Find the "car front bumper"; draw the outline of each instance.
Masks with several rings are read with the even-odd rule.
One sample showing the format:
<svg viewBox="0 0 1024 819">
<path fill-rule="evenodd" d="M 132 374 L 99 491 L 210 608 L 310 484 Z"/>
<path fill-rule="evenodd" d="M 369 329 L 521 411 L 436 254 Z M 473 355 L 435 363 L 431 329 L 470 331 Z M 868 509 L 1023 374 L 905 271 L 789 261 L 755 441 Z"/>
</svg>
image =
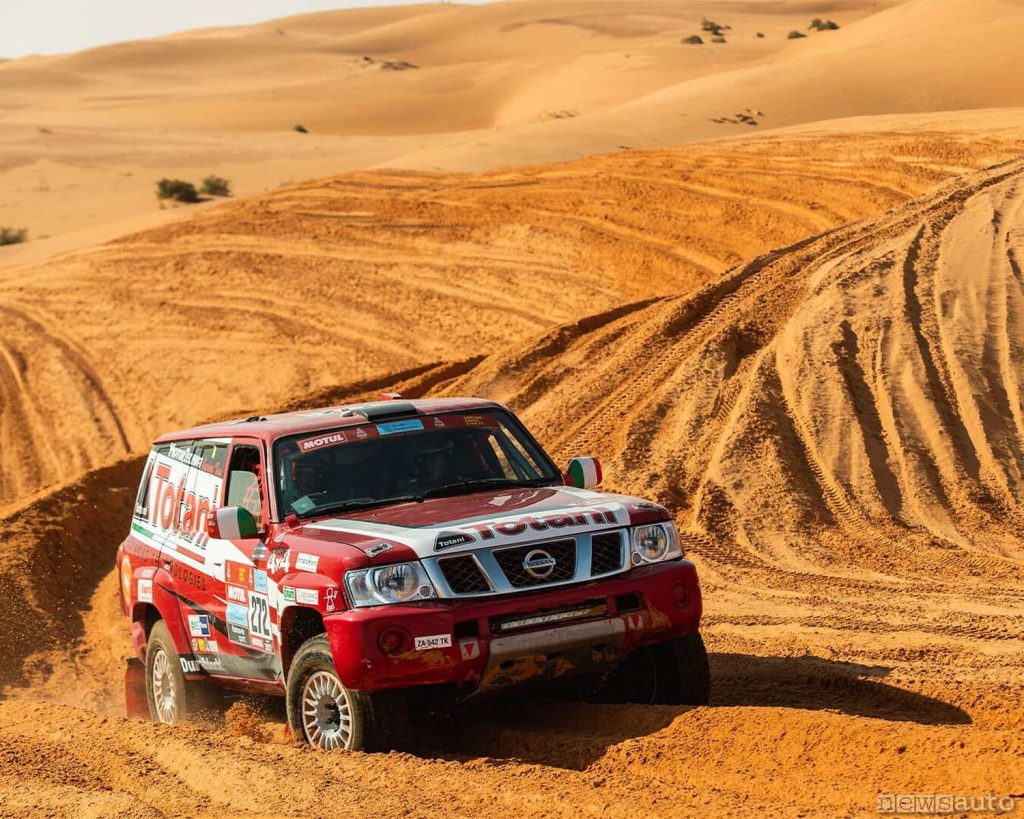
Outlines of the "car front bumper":
<svg viewBox="0 0 1024 819">
<path fill-rule="evenodd" d="M 639 646 L 656 643 L 699 630 L 702 600 L 695 567 L 686 559 L 635 568 L 616 576 L 569 587 L 497 597 L 424 601 L 411 604 L 352 609 L 325 617 L 325 624 L 338 675 L 349 689 L 368 691 L 452 683 L 483 691 L 595 671 L 617 662 Z M 378 642 L 382 631 L 399 628 L 408 636 L 408 650 L 392 656 L 382 652 Z"/>
</svg>

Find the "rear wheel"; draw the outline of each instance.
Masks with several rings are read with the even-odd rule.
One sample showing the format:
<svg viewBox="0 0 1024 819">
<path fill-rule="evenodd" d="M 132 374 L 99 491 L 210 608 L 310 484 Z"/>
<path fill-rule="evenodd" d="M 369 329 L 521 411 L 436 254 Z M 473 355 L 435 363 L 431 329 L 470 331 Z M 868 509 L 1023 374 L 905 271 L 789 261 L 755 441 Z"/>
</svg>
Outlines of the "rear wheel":
<svg viewBox="0 0 1024 819">
<path fill-rule="evenodd" d="M 408 710 L 404 692 L 362 692 L 350 690 L 343 685 L 335 669 L 326 634 L 321 634 L 305 642 L 295 654 L 289 671 L 287 685 L 287 708 L 289 724 L 294 735 L 303 739 L 314 747 L 330 750 L 389 750 L 406 743 L 408 734 Z"/>
<path fill-rule="evenodd" d="M 214 709 L 214 697 L 205 683 L 198 681 L 185 681 L 179 659 L 165 623 L 161 620 L 152 627 L 147 644 L 145 667 L 145 682 L 150 715 L 154 722 L 172 725 L 204 716 Z"/>
<path fill-rule="evenodd" d="M 693 633 L 661 643 L 636 649 L 598 690 L 597 699 L 601 701 L 675 705 L 707 705 L 710 699 L 710 669 L 706 649 L 699 633 Z"/>
</svg>

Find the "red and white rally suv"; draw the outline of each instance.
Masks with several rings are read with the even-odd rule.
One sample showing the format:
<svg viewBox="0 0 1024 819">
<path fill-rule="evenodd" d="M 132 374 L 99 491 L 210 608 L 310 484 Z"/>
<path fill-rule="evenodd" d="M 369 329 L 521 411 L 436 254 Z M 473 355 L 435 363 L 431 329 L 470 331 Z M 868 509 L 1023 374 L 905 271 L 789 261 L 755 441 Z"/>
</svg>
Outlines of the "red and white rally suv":
<svg viewBox="0 0 1024 819">
<path fill-rule="evenodd" d="M 124 613 L 131 619 L 134 647 L 144 666 L 149 715 L 171 725 L 203 708 L 212 685 L 286 696 L 290 729 L 316 747 L 356 749 L 388 748 L 397 741 L 418 698 L 470 700 L 509 689 L 566 683 L 604 700 L 681 704 L 706 704 L 710 686 L 707 656 L 698 631 L 702 605 L 695 568 L 683 555 L 667 509 L 646 500 L 592 491 L 602 477 L 597 460 L 575 457 L 564 475 L 513 414 L 499 403 L 474 399 L 394 400 L 253 418 L 177 432 L 157 439 L 146 462 L 129 534 L 117 553 Z"/>
</svg>

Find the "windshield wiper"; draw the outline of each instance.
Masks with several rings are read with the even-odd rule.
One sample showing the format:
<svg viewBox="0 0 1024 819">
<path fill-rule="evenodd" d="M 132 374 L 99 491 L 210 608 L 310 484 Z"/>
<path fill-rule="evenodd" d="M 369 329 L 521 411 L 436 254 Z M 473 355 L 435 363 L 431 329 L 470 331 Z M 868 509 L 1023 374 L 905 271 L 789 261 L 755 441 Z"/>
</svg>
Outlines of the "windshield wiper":
<svg viewBox="0 0 1024 819">
<path fill-rule="evenodd" d="M 422 500 L 422 496 L 409 495 L 390 498 L 353 500 L 321 505 L 301 514 L 297 513 L 300 518 L 306 518 L 324 514 L 338 513 L 361 510 L 386 505 Z"/>
<path fill-rule="evenodd" d="M 428 489 L 423 492 L 421 498 L 427 498 L 458 494 L 466 494 L 476 491 L 500 486 L 510 488 L 537 486 L 552 483 L 553 479 L 548 478 L 523 479 L 519 480 L 500 477 L 489 478 L 470 481 L 456 482 Z"/>
</svg>

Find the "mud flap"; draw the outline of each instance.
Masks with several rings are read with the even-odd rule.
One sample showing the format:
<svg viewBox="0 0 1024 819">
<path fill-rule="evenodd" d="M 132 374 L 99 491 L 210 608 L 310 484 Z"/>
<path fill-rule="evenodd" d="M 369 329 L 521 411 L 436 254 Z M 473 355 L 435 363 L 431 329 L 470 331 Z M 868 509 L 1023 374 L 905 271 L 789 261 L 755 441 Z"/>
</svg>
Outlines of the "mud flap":
<svg viewBox="0 0 1024 819">
<path fill-rule="evenodd" d="M 490 641 L 490 656 L 481 681 L 479 691 L 484 692 L 512 686 L 549 681 L 563 677 L 602 671 L 624 656 L 625 623 L 620 617 L 601 621 L 585 623 L 544 631 L 497 637 Z"/>
<path fill-rule="evenodd" d="M 125 688 L 125 708 L 126 716 L 131 719 L 151 720 L 146 690 L 145 669 L 144 663 L 136 658 L 131 658 L 126 661 L 124 684 Z"/>
</svg>

